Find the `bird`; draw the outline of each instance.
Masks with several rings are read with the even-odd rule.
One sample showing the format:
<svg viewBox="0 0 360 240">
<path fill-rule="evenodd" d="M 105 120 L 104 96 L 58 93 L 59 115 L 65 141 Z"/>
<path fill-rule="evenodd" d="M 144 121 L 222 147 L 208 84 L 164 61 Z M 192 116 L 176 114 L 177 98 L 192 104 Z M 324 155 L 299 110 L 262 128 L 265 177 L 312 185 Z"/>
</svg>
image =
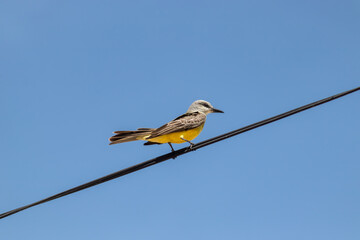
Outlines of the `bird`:
<svg viewBox="0 0 360 240">
<path fill-rule="evenodd" d="M 191 141 L 199 135 L 203 128 L 208 114 L 211 113 L 224 113 L 223 111 L 215 108 L 208 102 L 204 100 L 196 100 L 191 104 L 186 113 L 165 124 L 158 128 L 138 128 L 137 130 L 129 131 L 113 131 L 115 135 L 109 138 L 109 145 L 140 140 L 148 141 L 143 145 L 163 144 L 167 143 L 171 148 L 172 152 L 175 152 L 172 143 L 178 144 L 186 142 L 190 144 L 190 148 L 195 144 Z"/>
</svg>

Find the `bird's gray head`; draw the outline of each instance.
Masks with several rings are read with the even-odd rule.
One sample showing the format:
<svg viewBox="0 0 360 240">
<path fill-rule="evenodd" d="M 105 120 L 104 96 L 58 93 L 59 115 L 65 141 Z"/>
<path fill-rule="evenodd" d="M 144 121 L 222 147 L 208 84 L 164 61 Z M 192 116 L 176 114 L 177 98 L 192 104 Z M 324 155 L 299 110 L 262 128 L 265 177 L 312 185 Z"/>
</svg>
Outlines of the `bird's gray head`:
<svg viewBox="0 0 360 240">
<path fill-rule="evenodd" d="M 214 113 L 222 113 L 224 112 L 218 109 L 215 109 L 209 102 L 202 100 L 196 100 L 196 101 L 192 103 L 187 111 L 187 113 L 198 112 L 205 113 L 203 114 Z"/>
</svg>

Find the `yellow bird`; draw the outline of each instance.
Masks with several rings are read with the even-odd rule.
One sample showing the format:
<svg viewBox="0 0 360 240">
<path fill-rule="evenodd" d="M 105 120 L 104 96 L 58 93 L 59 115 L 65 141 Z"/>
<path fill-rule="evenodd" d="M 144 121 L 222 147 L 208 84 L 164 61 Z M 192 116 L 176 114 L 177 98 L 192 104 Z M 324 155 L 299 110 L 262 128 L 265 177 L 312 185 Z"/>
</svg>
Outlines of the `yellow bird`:
<svg viewBox="0 0 360 240">
<path fill-rule="evenodd" d="M 110 144 L 114 144 L 133 141 L 140 140 L 148 141 L 143 145 L 161 144 L 168 143 L 173 151 L 175 151 L 170 143 L 175 143 L 177 144 L 187 142 L 192 146 L 194 144 L 190 141 L 197 137 L 203 129 L 206 119 L 207 114 L 212 113 L 222 113 L 224 112 L 213 107 L 209 102 L 202 100 L 197 100 L 191 104 L 189 108 L 186 113 L 180 116 L 166 124 L 158 128 L 140 128 L 136 130 L 132 131 L 115 131 L 114 134 L 117 134 L 109 138 Z"/>
</svg>

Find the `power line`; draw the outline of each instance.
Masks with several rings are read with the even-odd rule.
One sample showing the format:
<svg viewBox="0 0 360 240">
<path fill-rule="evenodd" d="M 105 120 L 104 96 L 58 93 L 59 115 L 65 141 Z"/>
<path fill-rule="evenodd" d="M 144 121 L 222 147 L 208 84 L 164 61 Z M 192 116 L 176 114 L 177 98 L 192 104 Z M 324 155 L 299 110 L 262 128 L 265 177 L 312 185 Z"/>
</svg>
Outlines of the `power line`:
<svg viewBox="0 0 360 240">
<path fill-rule="evenodd" d="M 354 92 L 360 90 L 360 86 L 356 88 L 352 89 L 335 95 L 303 106 L 292 110 L 244 127 L 212 138 L 206 140 L 198 143 L 190 147 L 183 148 L 178 150 L 129 167 L 97 179 L 62 192 L 41 200 L 12 210 L 4 213 L 0 214 L 0 219 L 4 218 L 21 211 L 40 204 L 74 193 L 111 180 L 128 174 L 159 163 L 167 160 L 176 158 L 176 157 L 212 144 L 259 127 L 270 123 L 306 110 L 331 101 L 349 94 Z"/>
</svg>

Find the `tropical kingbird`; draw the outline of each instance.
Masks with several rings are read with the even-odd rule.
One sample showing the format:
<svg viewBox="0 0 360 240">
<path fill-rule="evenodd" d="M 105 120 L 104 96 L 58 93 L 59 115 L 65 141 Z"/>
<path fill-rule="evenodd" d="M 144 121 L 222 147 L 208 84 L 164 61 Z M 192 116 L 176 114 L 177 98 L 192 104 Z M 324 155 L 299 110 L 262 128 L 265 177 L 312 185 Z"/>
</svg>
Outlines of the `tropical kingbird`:
<svg viewBox="0 0 360 240">
<path fill-rule="evenodd" d="M 189 108 L 186 113 L 180 116 L 166 124 L 158 128 L 140 128 L 134 131 L 117 131 L 112 133 L 117 134 L 109 138 L 110 144 L 114 144 L 133 141 L 139 140 L 143 140 L 148 141 L 143 145 L 161 144 L 168 143 L 173 151 L 175 151 L 170 143 L 178 143 L 176 144 L 187 142 L 192 146 L 194 144 L 190 141 L 197 137 L 203 129 L 206 119 L 207 114 L 212 113 L 223 113 L 223 111 L 214 108 L 209 102 L 202 100 L 197 100 L 191 104 Z"/>
</svg>

